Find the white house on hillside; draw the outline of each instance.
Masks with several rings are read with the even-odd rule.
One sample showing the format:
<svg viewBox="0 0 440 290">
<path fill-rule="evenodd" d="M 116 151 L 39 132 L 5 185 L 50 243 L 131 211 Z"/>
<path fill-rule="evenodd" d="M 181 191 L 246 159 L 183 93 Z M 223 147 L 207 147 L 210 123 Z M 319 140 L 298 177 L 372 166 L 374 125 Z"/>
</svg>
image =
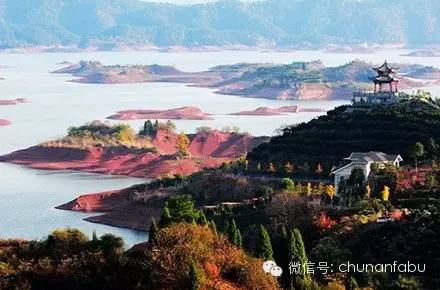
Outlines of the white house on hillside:
<svg viewBox="0 0 440 290">
<path fill-rule="evenodd" d="M 404 161 L 400 155 L 390 155 L 380 152 L 371 151 L 369 152 L 354 152 L 348 157 L 343 160 L 349 161 L 349 163 L 333 171 L 334 176 L 335 188 L 337 193 L 339 184 L 342 180 L 348 179 L 353 169 L 357 168 L 361 168 L 363 170 L 365 178 L 369 178 L 368 177 L 371 171 L 371 164 L 375 163 L 382 167 L 386 164 L 391 164 L 399 168 L 401 161 Z"/>
</svg>

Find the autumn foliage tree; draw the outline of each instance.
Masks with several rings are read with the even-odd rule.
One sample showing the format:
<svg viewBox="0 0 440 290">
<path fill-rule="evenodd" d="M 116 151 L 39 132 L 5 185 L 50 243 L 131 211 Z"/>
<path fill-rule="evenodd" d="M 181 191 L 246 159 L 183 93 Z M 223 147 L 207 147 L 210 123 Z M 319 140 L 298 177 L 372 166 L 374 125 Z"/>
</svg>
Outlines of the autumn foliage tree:
<svg viewBox="0 0 440 290">
<path fill-rule="evenodd" d="M 390 192 L 390 188 L 388 186 L 384 186 L 383 190 L 381 192 L 381 196 L 383 201 L 385 201 L 385 202 L 389 200 Z"/>
<path fill-rule="evenodd" d="M 269 290 L 278 289 L 276 279 L 270 275 L 266 275 L 261 266 L 264 261 L 249 256 L 241 249 L 232 245 L 224 235 L 217 235 L 208 227 L 190 224 L 176 224 L 159 230 L 156 241 L 147 251 L 151 268 L 149 289 L 265 289 Z M 194 288 L 195 284 L 200 288 Z"/>
<path fill-rule="evenodd" d="M 176 141 L 176 147 L 178 155 L 182 157 L 187 156 L 189 153 L 188 149 L 190 144 L 190 141 L 186 134 L 182 132 L 182 133 L 179 134 Z"/>
<path fill-rule="evenodd" d="M 289 173 L 287 174 L 293 173 L 294 169 L 294 165 L 292 163 L 288 162 L 284 165 L 284 169 L 285 173 Z"/>
</svg>

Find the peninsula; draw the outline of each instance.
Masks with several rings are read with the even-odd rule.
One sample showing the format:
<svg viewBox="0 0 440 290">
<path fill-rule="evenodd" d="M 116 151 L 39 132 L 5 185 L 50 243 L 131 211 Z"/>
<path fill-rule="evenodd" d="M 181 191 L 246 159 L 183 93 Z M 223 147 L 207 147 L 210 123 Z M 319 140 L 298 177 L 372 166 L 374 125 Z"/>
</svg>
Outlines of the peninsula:
<svg viewBox="0 0 440 290">
<path fill-rule="evenodd" d="M 11 122 L 7 120 L 3 119 L 0 119 L 0 126 L 6 126 L 11 124 Z"/>
<path fill-rule="evenodd" d="M 201 72 L 185 72 L 171 66 L 153 65 L 114 65 L 110 66 L 95 62 L 82 61 L 77 64 L 73 64 L 55 71 L 54 73 L 70 74 L 76 77 L 73 82 L 103 84 L 154 82 L 175 82 L 216 89 L 216 93 L 246 97 L 289 100 L 290 99 L 317 99 L 321 100 L 336 99 L 351 99 L 354 91 L 368 91 L 370 79 L 374 76 L 371 69 L 375 65 L 357 60 L 340 66 L 332 67 L 325 67 L 321 61 L 301 62 L 293 62 L 289 64 L 245 63 L 217 66 Z M 440 70 L 434 67 L 411 64 L 394 64 L 399 68 L 403 77 L 400 81 L 400 87 L 404 89 L 417 88 L 438 84 L 440 80 Z"/>
<path fill-rule="evenodd" d="M 181 107 L 173 109 L 161 110 L 127 110 L 119 111 L 115 114 L 106 118 L 111 119 L 122 120 L 145 119 L 155 119 L 178 120 L 211 120 L 210 114 L 202 112 L 199 108 L 190 106 Z"/>
<path fill-rule="evenodd" d="M 303 108 L 296 106 L 285 106 L 277 108 L 261 107 L 260 107 L 254 110 L 246 111 L 242 111 L 234 113 L 229 114 L 232 115 L 238 115 L 259 116 L 263 116 L 282 115 L 288 113 L 310 112 L 325 112 L 325 110 L 324 109 L 314 108 Z"/>
<path fill-rule="evenodd" d="M 18 98 L 14 99 L 10 99 L 2 100 L 0 98 L 0 106 L 15 105 L 22 103 L 26 103 L 28 101 L 24 98 Z"/>
<path fill-rule="evenodd" d="M 68 169 L 88 172 L 153 178 L 170 175 L 179 174 L 187 175 L 205 168 L 213 168 L 242 156 L 267 139 L 263 137 L 254 137 L 248 134 L 234 133 L 208 129 L 192 134 L 175 133 L 175 126 L 171 122 L 163 123 L 147 121 L 139 133 L 135 133 L 129 125 L 108 125 L 98 121 L 82 126 L 70 128 L 66 136 L 58 140 L 50 141 L 22 150 L 16 151 L 0 157 L 0 162 L 9 162 L 39 169 L 60 170 Z"/>
</svg>

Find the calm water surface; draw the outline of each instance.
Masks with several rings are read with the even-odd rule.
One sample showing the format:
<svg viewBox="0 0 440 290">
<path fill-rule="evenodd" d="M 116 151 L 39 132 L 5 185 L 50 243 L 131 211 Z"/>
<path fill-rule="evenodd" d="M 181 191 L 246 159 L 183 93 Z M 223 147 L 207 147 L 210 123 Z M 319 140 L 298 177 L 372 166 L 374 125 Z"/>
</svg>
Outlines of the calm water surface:
<svg viewBox="0 0 440 290">
<path fill-rule="evenodd" d="M 279 126 L 311 120 L 320 113 L 302 113 L 278 116 L 231 116 L 226 114 L 243 110 L 251 110 L 261 106 L 277 106 L 298 104 L 303 107 L 309 107 L 329 109 L 344 103 L 340 101 L 284 101 L 244 98 L 234 96 L 216 95 L 212 89 L 188 87 L 183 84 L 157 83 L 106 85 L 68 83 L 72 76 L 49 74 L 54 70 L 63 66 L 58 63 L 65 61 L 94 60 L 109 64 L 150 64 L 173 65 L 180 69 L 191 71 L 204 70 L 215 65 L 243 62 L 263 62 L 286 63 L 301 60 L 307 61 L 320 59 L 327 65 L 340 65 L 357 58 L 375 63 L 384 61 L 418 63 L 440 67 L 440 58 L 420 58 L 399 56 L 408 51 L 394 50 L 368 54 L 339 54 L 316 51 L 281 52 L 233 51 L 197 53 L 116 52 L 12 54 L 0 54 L 0 76 L 5 78 L 0 84 L 0 99 L 25 97 L 30 103 L 14 106 L 0 106 L 0 117 L 12 121 L 13 125 L 0 128 L 0 155 L 50 139 L 61 137 L 68 127 L 97 119 L 101 120 L 119 110 L 132 109 L 161 109 L 192 105 L 214 115 L 214 120 L 192 121 L 184 120 L 175 122 L 179 131 L 192 132 L 199 126 L 208 126 L 221 129 L 225 126 L 239 126 L 242 130 L 257 135 L 272 135 Z M 90 235 L 94 229 L 99 233 L 110 232 L 124 237 L 128 245 L 146 240 L 145 233 L 88 223 L 82 220 L 87 214 L 56 210 L 55 206 L 66 202 L 83 193 L 121 188 L 145 181 L 141 179 L 68 172 L 58 172 L 28 169 L 24 167 L 0 163 L 0 238 L 41 238 L 54 229 L 64 227 L 80 228 Z M 143 121 L 127 121 L 134 127 L 140 127 Z M 440 95 L 440 87 L 429 89 Z"/>
</svg>

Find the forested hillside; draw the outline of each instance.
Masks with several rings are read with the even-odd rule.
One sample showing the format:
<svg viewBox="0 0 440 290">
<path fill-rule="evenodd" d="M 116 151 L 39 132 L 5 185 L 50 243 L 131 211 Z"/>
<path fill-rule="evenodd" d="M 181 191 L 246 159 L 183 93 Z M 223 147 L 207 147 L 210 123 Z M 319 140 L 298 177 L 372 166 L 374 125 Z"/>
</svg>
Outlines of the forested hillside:
<svg viewBox="0 0 440 290">
<path fill-rule="evenodd" d="M 14 47 L 36 45 L 78 45 L 82 47 L 105 43 L 123 43 L 129 45 L 137 45 L 152 44 L 160 46 L 179 45 L 189 46 L 242 44 L 247 45 L 308 45 L 319 46 L 329 43 L 349 44 L 366 42 L 383 43 L 402 43 L 410 45 L 417 45 L 438 43 L 440 39 L 439 24 L 440 6 L 437 1 L 423 0 L 393 0 L 389 1 L 371 0 L 360 1 L 352 0 L 342 0 L 338 6 L 331 0 L 304 1 L 300 0 L 271 0 L 259 2 L 244 3 L 237 0 L 218 1 L 214 3 L 189 6 L 153 3 L 135 0 L 0 0 L 0 47 Z"/>
<path fill-rule="evenodd" d="M 282 171 L 288 162 L 295 165 L 297 169 L 314 168 L 319 164 L 324 167 L 324 171 L 330 171 L 332 167 L 340 164 L 344 158 L 349 156 L 351 152 L 357 152 L 380 151 L 391 154 L 401 154 L 407 161 L 411 160 L 408 153 L 409 147 L 419 141 L 425 145 L 429 143 L 430 138 L 437 139 L 440 134 L 440 111 L 421 101 L 414 100 L 402 103 L 394 107 L 375 107 L 369 110 L 356 110 L 351 113 L 347 113 L 347 106 L 342 106 L 330 111 L 325 115 L 306 123 L 290 126 L 285 128 L 282 135 L 273 137 L 269 143 L 263 143 L 247 155 L 254 170 L 258 165 L 262 171 L 271 164 Z"/>
</svg>

